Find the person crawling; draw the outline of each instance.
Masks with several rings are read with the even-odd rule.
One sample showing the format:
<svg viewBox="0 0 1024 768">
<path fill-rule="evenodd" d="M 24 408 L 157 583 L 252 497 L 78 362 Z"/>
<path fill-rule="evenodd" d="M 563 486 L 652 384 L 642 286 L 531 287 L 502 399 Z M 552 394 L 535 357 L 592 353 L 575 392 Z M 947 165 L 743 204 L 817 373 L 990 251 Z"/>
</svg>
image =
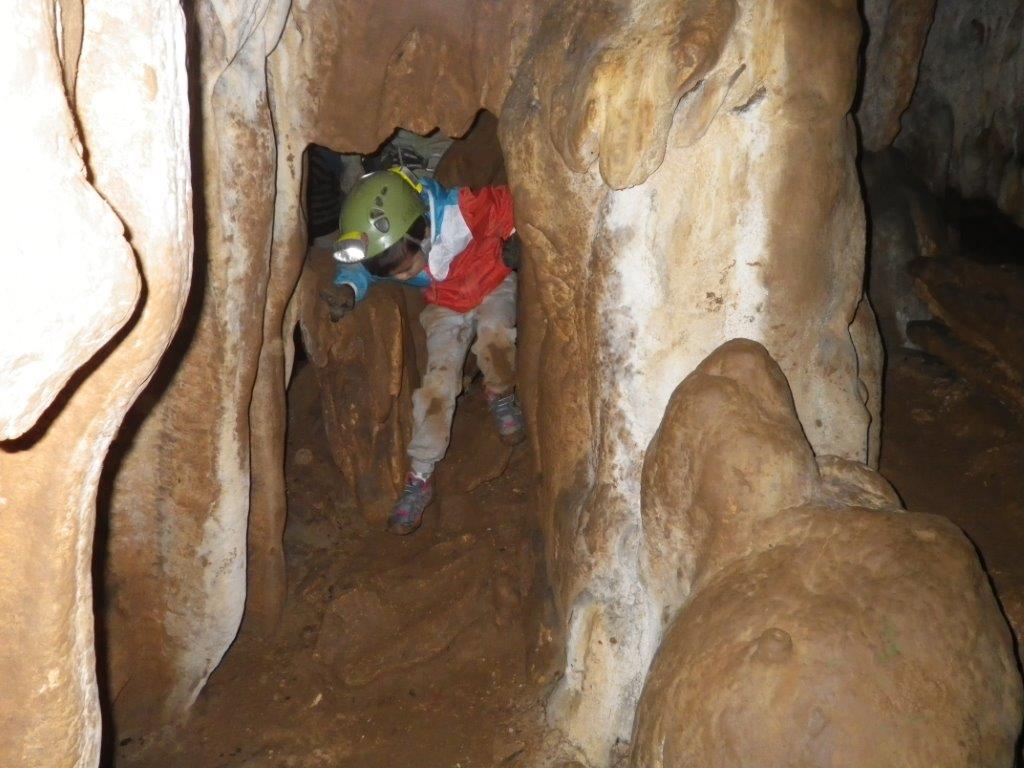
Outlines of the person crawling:
<svg viewBox="0 0 1024 768">
<path fill-rule="evenodd" d="M 517 263 L 521 245 L 514 228 L 512 195 L 506 186 L 493 186 L 474 191 L 466 187 L 446 188 L 431 178 L 417 180 L 400 167 L 368 174 L 360 179 L 344 201 L 340 215 L 340 234 L 333 252 L 339 263 L 332 286 L 321 295 L 328 303 L 332 320 L 338 320 L 364 298 L 371 285 L 380 280 L 396 280 L 423 290 L 427 305 L 419 317 L 427 339 L 427 369 L 420 388 L 413 393 L 413 427 L 408 452 L 410 463 L 404 491 L 388 516 L 387 531 L 403 536 L 417 529 L 433 496 L 432 473 L 448 449 L 456 399 L 461 392 L 464 361 L 471 347 L 484 377 L 486 399 L 501 441 L 512 446 L 524 439 L 524 418 L 515 394 L 517 275 L 511 267 Z"/>
</svg>

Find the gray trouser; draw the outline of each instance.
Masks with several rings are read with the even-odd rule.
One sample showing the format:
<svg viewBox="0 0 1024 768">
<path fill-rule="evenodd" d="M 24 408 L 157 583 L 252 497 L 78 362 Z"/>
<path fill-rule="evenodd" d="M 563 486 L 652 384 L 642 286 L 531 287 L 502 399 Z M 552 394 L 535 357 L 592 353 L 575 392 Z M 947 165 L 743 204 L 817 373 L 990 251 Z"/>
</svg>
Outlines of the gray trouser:
<svg viewBox="0 0 1024 768">
<path fill-rule="evenodd" d="M 475 334 L 476 341 L 472 348 L 484 377 L 485 386 L 492 392 L 503 393 L 513 388 L 515 376 L 516 302 L 517 275 L 513 272 L 477 307 L 463 314 L 437 305 L 429 305 L 421 312 L 420 321 L 426 333 L 427 345 L 427 369 L 421 387 L 413 393 L 413 430 L 408 452 L 413 472 L 423 475 L 429 474 L 447 451 L 456 399 L 461 392 L 464 361 Z"/>
</svg>

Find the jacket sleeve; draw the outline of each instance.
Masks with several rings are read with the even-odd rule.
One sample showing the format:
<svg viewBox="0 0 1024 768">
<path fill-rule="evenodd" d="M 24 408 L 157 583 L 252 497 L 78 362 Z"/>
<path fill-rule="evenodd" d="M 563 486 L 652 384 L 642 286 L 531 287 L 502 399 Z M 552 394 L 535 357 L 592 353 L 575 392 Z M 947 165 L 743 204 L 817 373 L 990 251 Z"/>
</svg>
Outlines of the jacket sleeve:
<svg viewBox="0 0 1024 768">
<path fill-rule="evenodd" d="M 401 283 L 419 289 L 423 289 L 429 286 L 430 282 L 428 274 L 424 271 L 410 279 L 403 281 L 393 280 L 389 278 L 379 278 L 373 275 L 360 263 L 345 264 L 339 263 L 334 281 L 336 286 L 348 285 L 352 288 L 357 302 L 364 299 L 371 285 L 384 280 Z"/>
<path fill-rule="evenodd" d="M 333 283 L 337 286 L 349 285 L 353 290 L 357 302 L 365 298 L 368 289 L 375 279 L 362 264 L 356 263 L 349 264 L 339 263 Z"/>
</svg>

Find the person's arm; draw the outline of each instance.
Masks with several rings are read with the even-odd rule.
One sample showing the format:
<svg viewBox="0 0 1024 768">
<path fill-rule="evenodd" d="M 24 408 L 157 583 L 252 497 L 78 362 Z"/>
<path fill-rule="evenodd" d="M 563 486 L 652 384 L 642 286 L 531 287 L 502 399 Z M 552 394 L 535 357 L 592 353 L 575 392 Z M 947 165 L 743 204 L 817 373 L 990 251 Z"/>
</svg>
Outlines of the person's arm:
<svg viewBox="0 0 1024 768">
<path fill-rule="evenodd" d="M 338 264 L 334 279 L 329 287 L 320 292 L 320 296 L 328 305 L 331 322 L 337 322 L 355 307 L 356 302 L 363 299 L 374 279 L 362 264 Z"/>
<path fill-rule="evenodd" d="M 504 185 L 483 188 L 479 194 L 480 199 L 486 201 L 487 211 L 486 216 L 482 216 L 476 226 L 473 236 L 498 237 L 502 242 L 502 260 L 509 269 L 518 271 L 521 258 L 522 246 L 520 238 L 515 228 L 513 204 L 513 199 L 509 188 Z"/>
<path fill-rule="evenodd" d="M 375 280 L 363 264 L 358 263 L 339 263 L 333 283 L 337 286 L 349 286 L 353 293 L 355 302 L 363 300 L 370 286 Z"/>
</svg>

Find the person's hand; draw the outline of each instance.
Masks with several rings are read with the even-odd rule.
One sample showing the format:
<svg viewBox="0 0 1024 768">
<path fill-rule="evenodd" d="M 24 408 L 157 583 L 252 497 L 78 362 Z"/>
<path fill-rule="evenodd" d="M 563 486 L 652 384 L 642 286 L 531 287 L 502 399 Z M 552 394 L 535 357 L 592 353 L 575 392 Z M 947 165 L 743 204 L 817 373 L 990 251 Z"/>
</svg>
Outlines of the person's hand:
<svg viewBox="0 0 1024 768">
<path fill-rule="evenodd" d="M 347 285 L 338 286 L 331 284 L 328 288 L 320 291 L 320 298 L 324 300 L 328 306 L 331 323 L 337 322 L 355 307 L 355 293 L 351 286 Z"/>
<path fill-rule="evenodd" d="M 518 233 L 513 233 L 508 239 L 504 241 L 502 248 L 502 259 L 506 267 L 515 271 L 518 271 L 520 264 L 522 248 L 521 240 Z"/>
</svg>

